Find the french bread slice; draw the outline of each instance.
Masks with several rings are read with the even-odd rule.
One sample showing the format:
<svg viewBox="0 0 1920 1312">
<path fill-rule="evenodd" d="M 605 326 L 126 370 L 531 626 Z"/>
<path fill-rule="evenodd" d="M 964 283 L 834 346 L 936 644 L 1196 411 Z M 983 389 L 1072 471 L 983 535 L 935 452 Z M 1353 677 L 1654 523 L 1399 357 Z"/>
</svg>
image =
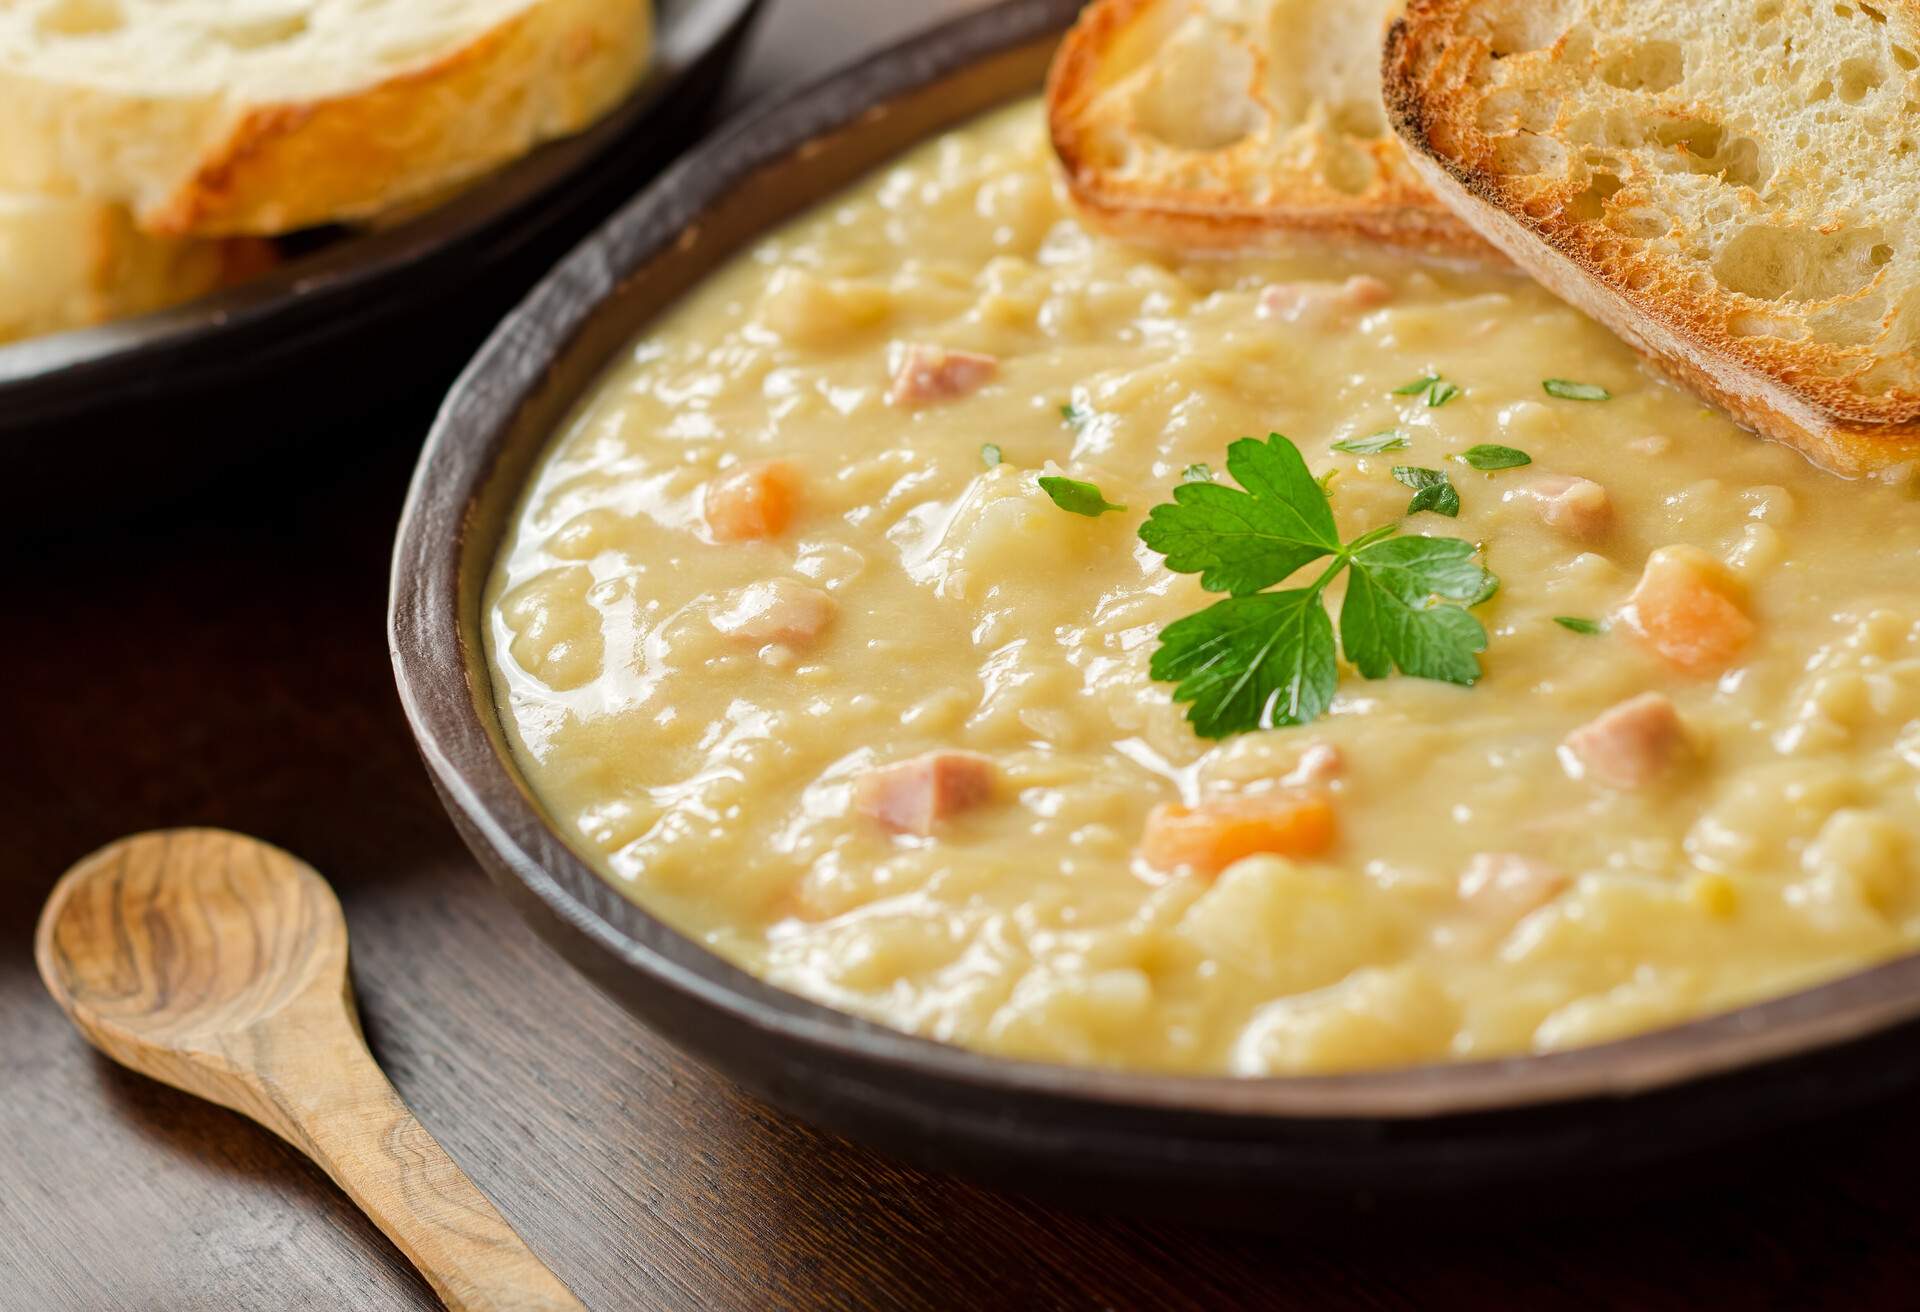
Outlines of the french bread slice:
<svg viewBox="0 0 1920 1312">
<path fill-rule="evenodd" d="M 78 328 L 158 309 L 193 298 L 266 267 L 272 258 L 268 243 L 250 239 L 214 240 L 158 238 L 137 231 L 124 208 L 78 200 L 0 191 L 0 343 Z"/>
<path fill-rule="evenodd" d="M 1053 142 L 1076 206 L 1092 224 L 1122 239 L 1177 249 L 1227 252 L 1256 248 L 1285 234 L 1308 231 L 1492 256 L 1492 252 L 1420 183 L 1388 129 L 1379 99 L 1379 41 L 1398 0 L 1099 0 L 1088 6 L 1055 55 L 1046 96 Z"/>
<path fill-rule="evenodd" d="M 584 127 L 618 101 L 641 77 L 651 43 L 651 0 L 8 0 L 0 5 L 0 188 L 68 195 L 130 207 L 142 228 L 168 235 L 273 234 L 322 223 L 358 220 L 457 185 L 549 139 Z"/>
<path fill-rule="evenodd" d="M 1920 478 L 1920 4 L 1913 0 L 1721 0 L 1413 0 L 1388 35 L 1382 82 L 1390 119 L 1427 183 L 1481 233 L 1557 294 L 1600 320 L 1661 367 L 1753 428 L 1842 475 Z"/>
</svg>

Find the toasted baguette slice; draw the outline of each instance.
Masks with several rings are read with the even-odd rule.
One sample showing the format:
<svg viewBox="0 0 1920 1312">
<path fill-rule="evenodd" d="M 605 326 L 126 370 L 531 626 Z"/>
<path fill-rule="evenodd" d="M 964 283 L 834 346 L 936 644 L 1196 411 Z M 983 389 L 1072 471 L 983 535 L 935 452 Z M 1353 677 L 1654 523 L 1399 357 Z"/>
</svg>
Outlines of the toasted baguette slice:
<svg viewBox="0 0 1920 1312">
<path fill-rule="evenodd" d="M 649 0 L 16 0 L 0 3 L 0 187 L 69 195 L 130 206 L 142 228 L 170 235 L 272 234 L 322 223 L 363 218 L 459 183 L 599 116 L 635 84 L 644 67 L 652 34 Z"/>
<path fill-rule="evenodd" d="M 266 267 L 272 259 L 269 244 L 251 239 L 211 240 L 157 238 L 138 232 L 124 209 L 84 201 L 0 192 L 0 343 L 97 324 L 112 319 L 144 313 L 187 300 Z"/>
<path fill-rule="evenodd" d="M 1670 373 L 1757 429 L 1844 476 L 1920 476 L 1920 70 L 1920 5 L 1913 0 L 1736 0 L 1710 5 L 1674 0 L 1413 0 L 1387 43 L 1383 87 L 1392 121 L 1433 190 L 1546 286 L 1603 322 Z"/>
<path fill-rule="evenodd" d="M 1378 51 L 1385 24 L 1399 0 L 1098 0 L 1086 9 L 1057 52 L 1048 84 L 1048 109 L 1053 140 L 1075 202 L 1092 223 L 1123 239 L 1188 250 L 1237 252 L 1301 231 L 1354 235 L 1410 246 L 1494 254 L 1419 182 L 1386 125 L 1379 98 Z"/>
</svg>

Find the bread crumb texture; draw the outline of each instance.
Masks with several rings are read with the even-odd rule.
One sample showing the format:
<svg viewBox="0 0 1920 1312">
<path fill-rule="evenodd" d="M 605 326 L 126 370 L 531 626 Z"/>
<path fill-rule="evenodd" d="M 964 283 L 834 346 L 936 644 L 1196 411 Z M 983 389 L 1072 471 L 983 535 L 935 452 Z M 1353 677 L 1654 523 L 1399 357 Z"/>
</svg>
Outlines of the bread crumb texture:
<svg viewBox="0 0 1920 1312">
<path fill-rule="evenodd" d="M 1395 59 L 1413 130 L 1470 188 L 1518 217 L 1562 254 L 1710 349 L 1771 376 L 1839 420 L 1905 425 L 1920 418 L 1920 5 L 1903 0 L 1742 0 L 1681 4 L 1663 0 L 1413 0 Z"/>
<path fill-rule="evenodd" d="M 1055 58 L 1049 93 L 1050 127 L 1072 191 L 1089 217 L 1118 234 L 1192 248 L 1234 249 L 1253 245 L 1267 232 L 1301 229 L 1354 232 L 1403 244 L 1485 247 L 1420 181 L 1387 125 L 1380 98 L 1380 41 L 1399 0 L 1101 0 L 1089 6 Z"/>
</svg>

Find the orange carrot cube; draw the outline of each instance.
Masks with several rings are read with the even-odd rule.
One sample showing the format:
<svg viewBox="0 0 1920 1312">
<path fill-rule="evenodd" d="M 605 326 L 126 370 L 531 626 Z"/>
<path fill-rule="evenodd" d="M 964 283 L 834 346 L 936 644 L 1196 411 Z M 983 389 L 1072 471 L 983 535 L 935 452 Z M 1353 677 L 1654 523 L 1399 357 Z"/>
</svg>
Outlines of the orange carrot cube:
<svg viewBox="0 0 1920 1312">
<path fill-rule="evenodd" d="M 703 514 L 712 538 L 724 542 L 758 540 L 780 536 L 790 524 L 797 504 L 798 478 L 790 466 L 780 461 L 767 461 L 730 468 L 706 484 L 702 502 Z"/>
<path fill-rule="evenodd" d="M 1631 630 L 1671 665 L 1689 673 L 1713 673 L 1734 663 L 1749 646 L 1756 628 L 1737 600 L 1737 585 L 1710 555 L 1689 547 L 1666 547 L 1654 553 L 1621 615 Z"/>
<path fill-rule="evenodd" d="M 1266 853 L 1292 857 L 1311 857 L 1327 852 L 1335 839 L 1335 820 L 1331 803 L 1322 796 L 1278 794 L 1207 803 L 1191 808 L 1177 804 L 1162 804 L 1149 813 L 1139 849 L 1141 857 L 1155 869 L 1170 871 L 1184 868 L 1210 877 L 1251 854 Z"/>
</svg>

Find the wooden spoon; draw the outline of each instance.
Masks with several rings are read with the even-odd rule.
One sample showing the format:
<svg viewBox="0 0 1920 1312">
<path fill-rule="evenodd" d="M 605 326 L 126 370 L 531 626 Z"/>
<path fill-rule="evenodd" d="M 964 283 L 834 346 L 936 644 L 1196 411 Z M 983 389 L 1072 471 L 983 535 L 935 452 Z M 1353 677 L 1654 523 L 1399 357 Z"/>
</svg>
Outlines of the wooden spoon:
<svg viewBox="0 0 1920 1312">
<path fill-rule="evenodd" d="M 78 863 L 57 884 L 39 921 L 35 955 L 47 988 L 89 1041 L 123 1065 L 247 1115 L 279 1135 L 319 1164 L 415 1264 L 449 1308 L 477 1312 L 576 1309 L 584 1307 L 540 1261 L 402 1103 L 366 1048 L 351 995 L 345 922 L 333 892 L 313 869 L 284 851 L 240 835 L 212 829 L 182 829 L 140 835 L 117 842 Z"/>
</svg>

